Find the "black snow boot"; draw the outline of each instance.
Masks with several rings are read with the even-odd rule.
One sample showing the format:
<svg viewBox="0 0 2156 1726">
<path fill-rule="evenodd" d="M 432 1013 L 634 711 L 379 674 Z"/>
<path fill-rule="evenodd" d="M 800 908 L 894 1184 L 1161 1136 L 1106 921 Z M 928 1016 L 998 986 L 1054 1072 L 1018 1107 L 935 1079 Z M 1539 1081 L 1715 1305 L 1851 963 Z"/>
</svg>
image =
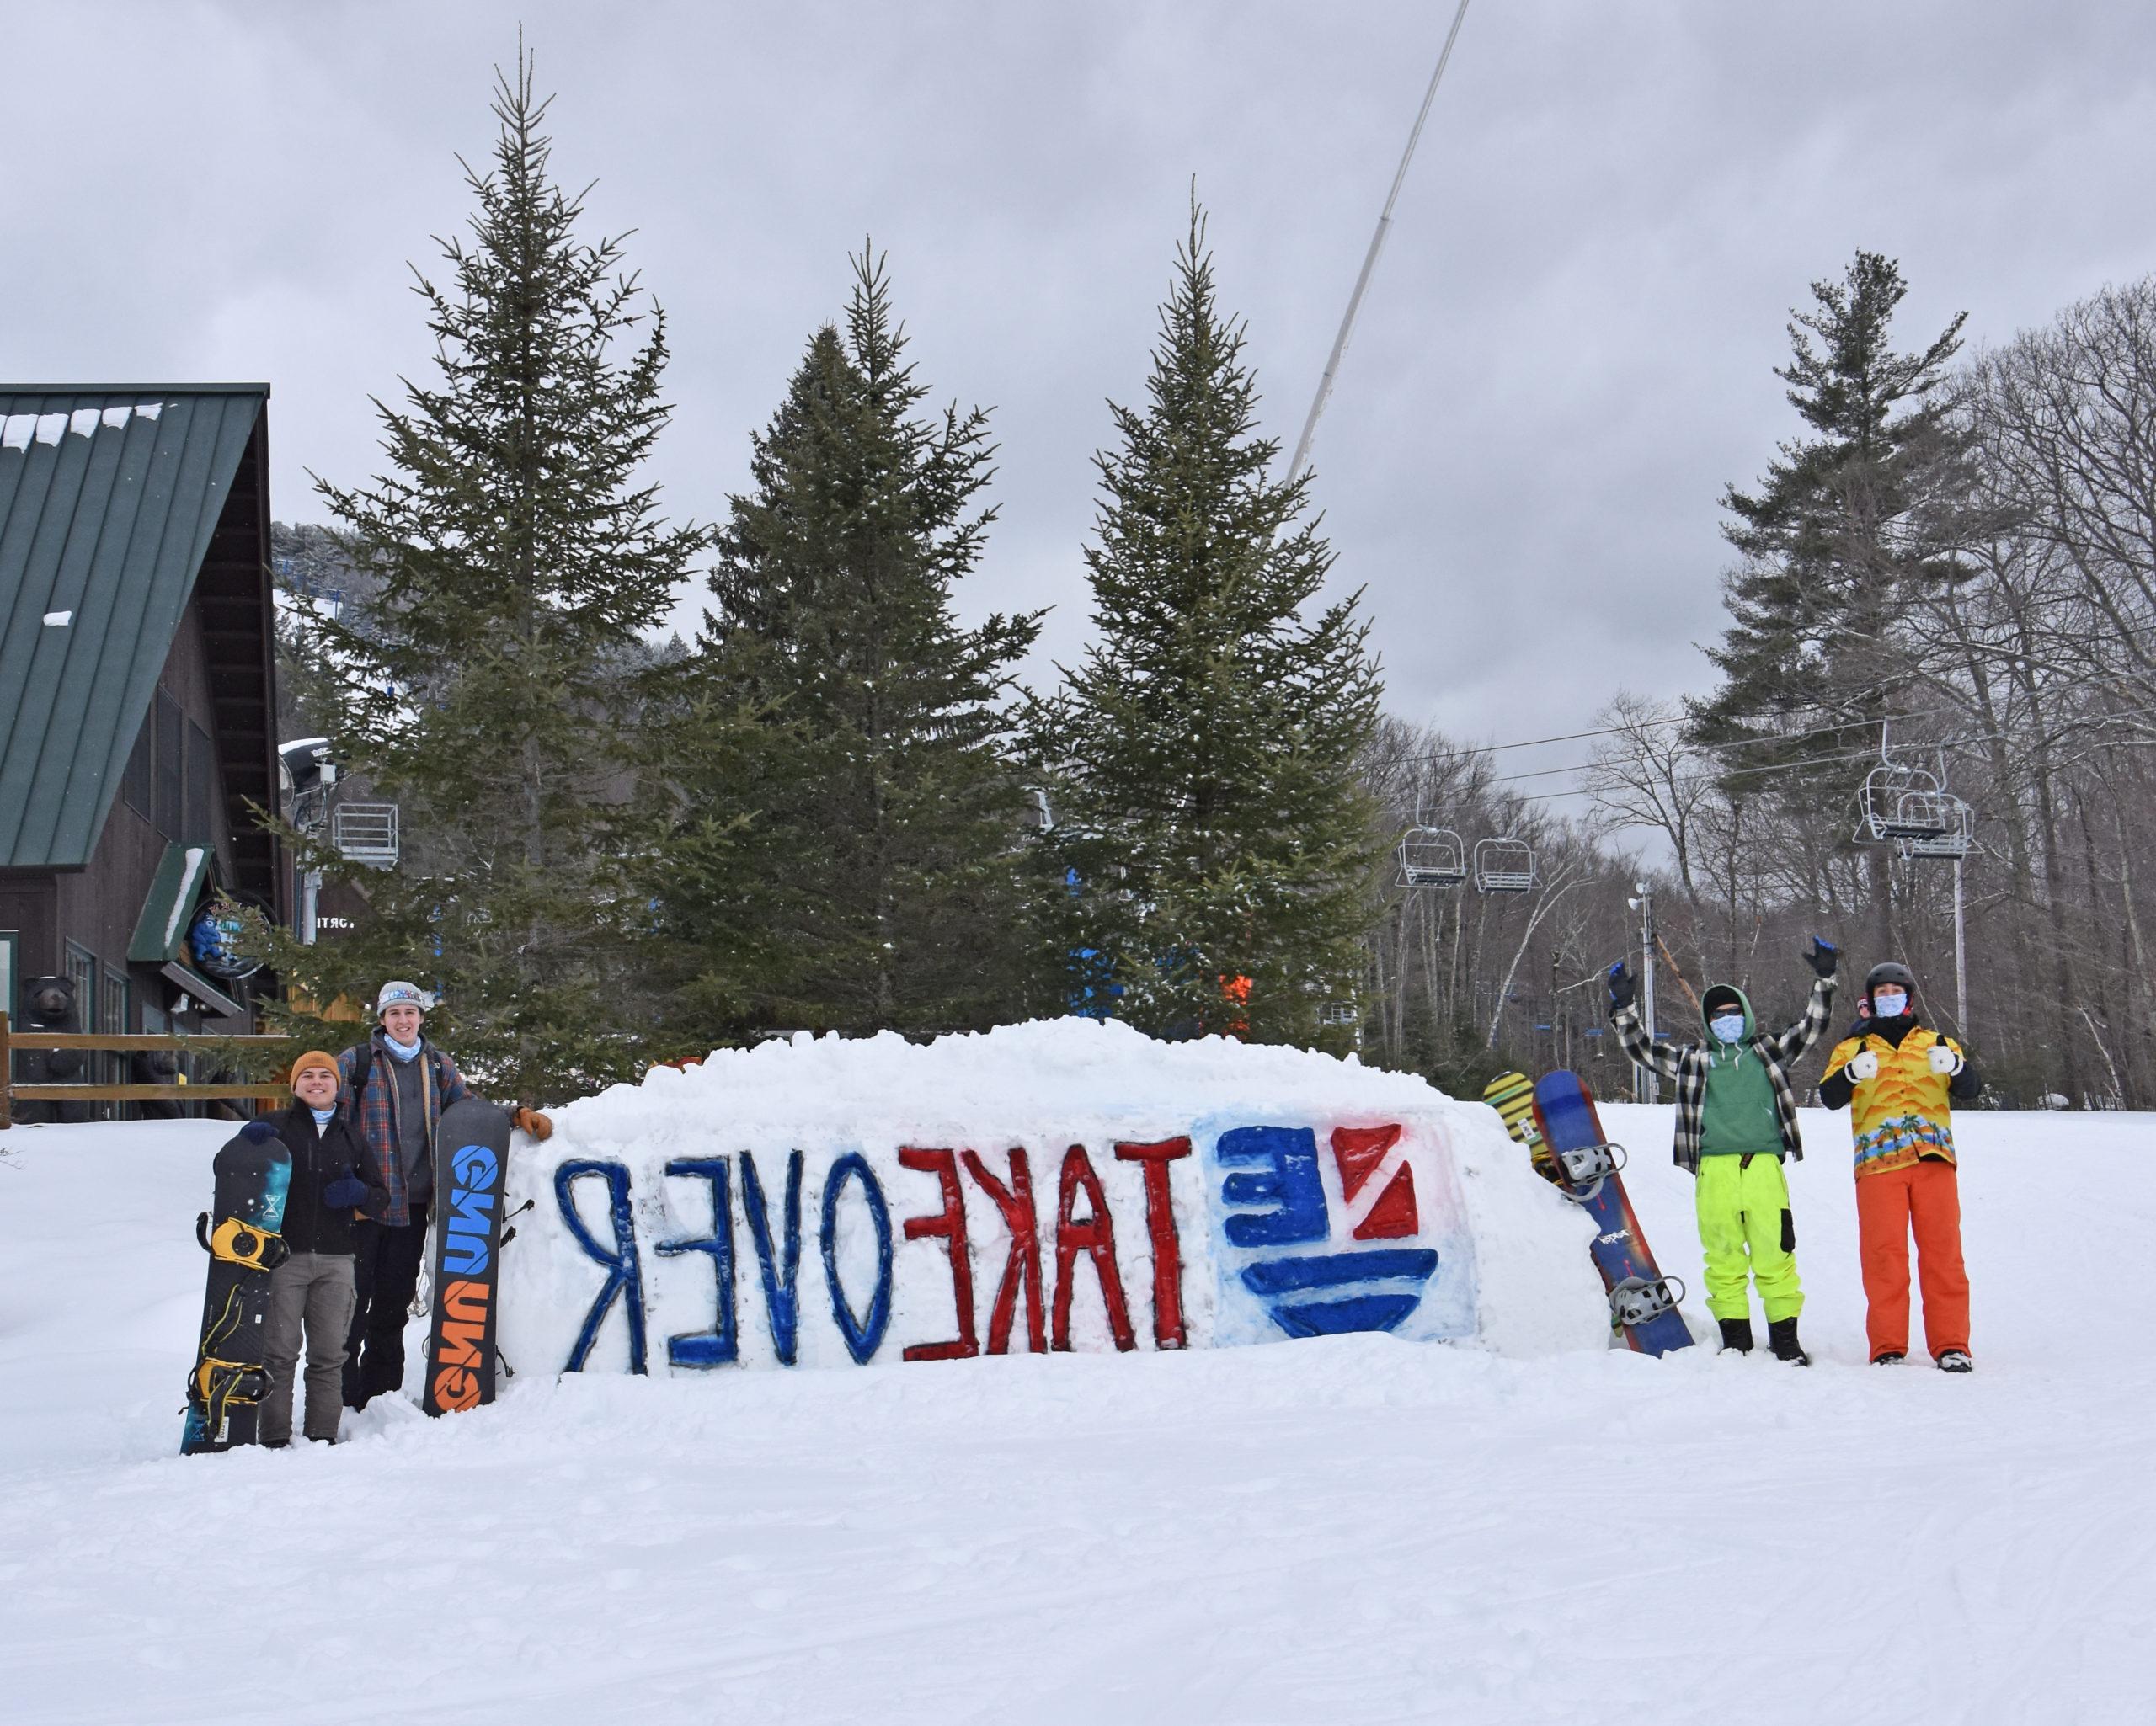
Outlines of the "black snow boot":
<svg viewBox="0 0 2156 1726">
<path fill-rule="evenodd" d="M 1966 1350 L 1949 1349 L 1938 1356 L 1936 1363 L 1940 1370 L 1953 1373 L 1967 1373 L 1972 1371 L 1972 1360 Z"/>
<path fill-rule="evenodd" d="M 1784 1319 L 1770 1321 L 1769 1327 L 1769 1346 L 1774 1356 L 1778 1359 L 1796 1366 L 1808 1366 L 1812 1363 L 1797 1339 L 1797 1318 L 1791 1317 Z"/>
<path fill-rule="evenodd" d="M 1905 1355 L 1902 1352 L 1886 1351 L 1872 1357 L 1871 1365 L 1900 1365 L 1905 1359 Z"/>
<path fill-rule="evenodd" d="M 1734 1319 L 1726 1318 L 1719 1320 L 1723 1351 L 1750 1352 L 1753 1347 L 1753 1336 L 1750 1321 L 1748 1318 Z"/>
</svg>

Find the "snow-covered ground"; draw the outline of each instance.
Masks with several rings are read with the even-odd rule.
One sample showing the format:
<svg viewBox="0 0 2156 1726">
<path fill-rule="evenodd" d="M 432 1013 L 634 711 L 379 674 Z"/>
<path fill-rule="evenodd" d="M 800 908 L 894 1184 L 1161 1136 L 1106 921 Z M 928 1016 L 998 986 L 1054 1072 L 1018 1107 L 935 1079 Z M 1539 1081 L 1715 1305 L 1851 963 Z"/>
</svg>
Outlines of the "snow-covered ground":
<svg viewBox="0 0 2156 1726">
<path fill-rule="evenodd" d="M 435 1423 L 401 1404 L 347 1420 L 347 1445 L 183 1460 L 174 1455 L 203 1263 L 189 1234 L 219 1126 L 19 1129 L 0 1136 L 0 1714 L 27 1722 L 332 1721 L 1177 1722 L 2137 1723 L 2156 1718 L 2156 1369 L 2146 1342 L 2148 1243 L 2156 1237 L 2149 1116 L 1965 1116 L 1959 1121 L 1977 1373 L 1865 1366 L 1844 1121 L 1807 1113 L 1808 1159 L 1792 1169 L 1812 1371 L 1693 1350 L 1661 1361 L 1588 1349 L 1527 1357 L 1369 1335 L 1186 1354 L 1026 1356 L 843 1370 L 523 1380 L 494 1408 Z M 1606 1107 L 1605 1124 L 1636 1149 L 1630 1185 L 1665 1268 L 1698 1283 L 1689 1180 L 1668 1165 L 1668 1111 Z"/>
</svg>

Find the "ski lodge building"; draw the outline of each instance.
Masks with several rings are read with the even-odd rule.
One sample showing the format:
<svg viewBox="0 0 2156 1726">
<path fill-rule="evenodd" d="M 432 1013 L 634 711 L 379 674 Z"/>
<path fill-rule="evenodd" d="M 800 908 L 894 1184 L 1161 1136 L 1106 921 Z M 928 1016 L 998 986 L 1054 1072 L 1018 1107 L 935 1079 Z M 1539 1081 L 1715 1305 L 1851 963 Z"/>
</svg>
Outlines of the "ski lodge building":
<svg viewBox="0 0 2156 1726">
<path fill-rule="evenodd" d="M 0 1007 L 22 1025 L 28 980 L 56 975 L 71 980 L 81 1030 L 115 1032 L 253 1030 L 251 982 L 211 976 L 189 936 L 200 910 L 221 893 L 290 923 L 290 864 L 248 809 L 279 807 L 265 384 L 0 386 Z"/>
</svg>

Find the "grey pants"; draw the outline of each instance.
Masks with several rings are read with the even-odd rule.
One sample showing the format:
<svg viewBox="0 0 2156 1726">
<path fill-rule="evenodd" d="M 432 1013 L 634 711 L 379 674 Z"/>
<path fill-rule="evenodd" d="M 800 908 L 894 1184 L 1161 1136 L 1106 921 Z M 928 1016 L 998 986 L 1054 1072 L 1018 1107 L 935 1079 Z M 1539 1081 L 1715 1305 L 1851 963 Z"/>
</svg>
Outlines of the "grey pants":
<svg viewBox="0 0 2156 1726">
<path fill-rule="evenodd" d="M 270 1382 L 258 1417 L 259 1441 L 274 1445 L 289 1441 L 292 1427 L 295 1366 L 300 1356 L 303 1329 L 307 1358 L 305 1436 L 334 1441 L 343 1402 L 341 1381 L 355 1297 L 354 1258 L 350 1255 L 295 1254 L 272 1273 L 264 1341 L 264 1362 Z"/>
</svg>

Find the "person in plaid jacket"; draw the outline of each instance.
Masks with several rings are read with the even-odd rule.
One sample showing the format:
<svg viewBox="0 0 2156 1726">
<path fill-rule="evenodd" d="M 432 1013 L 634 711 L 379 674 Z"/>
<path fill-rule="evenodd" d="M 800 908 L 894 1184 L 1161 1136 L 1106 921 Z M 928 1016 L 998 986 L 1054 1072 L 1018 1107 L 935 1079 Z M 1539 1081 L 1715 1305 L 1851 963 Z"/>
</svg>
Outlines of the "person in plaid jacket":
<svg viewBox="0 0 2156 1726">
<path fill-rule="evenodd" d="M 1636 1009 L 1633 975 L 1621 960 L 1608 973 L 1612 1022 L 1629 1059 L 1674 1083 L 1677 1105 L 1673 1160 L 1694 1175 L 1710 1310 L 1720 1324 L 1725 1348 L 1742 1352 L 1753 1348 L 1748 1283 L 1756 1287 L 1769 1322 L 1769 1348 L 1778 1358 L 1799 1365 L 1809 1364 L 1796 1334 L 1803 1297 L 1795 1264 L 1795 1228 L 1782 1159 L 1803 1155 L 1795 1094 L 1785 1071 L 1824 1032 L 1835 991 L 1836 948 L 1816 937 L 1806 959 L 1817 978 L 1801 1020 L 1776 1035 L 1759 1031 L 1743 991 L 1726 983 L 1710 986 L 1700 999 L 1706 1041 L 1682 1045 L 1650 1037 Z"/>
<path fill-rule="evenodd" d="M 356 1302 L 348 1341 L 343 1387 L 345 1406 L 362 1409 L 374 1395 L 401 1388 L 405 1367 L 404 1329 L 424 1257 L 434 1178 L 433 1148 L 441 1111 L 470 1094 L 453 1058 L 424 1038 L 421 1027 L 430 999 L 415 983 L 397 979 L 383 985 L 376 1004 L 378 1024 L 368 1043 L 346 1049 L 337 1057 L 342 1089 L 364 1161 L 358 1178 L 387 1195 L 371 1207 L 354 1262 Z M 515 1125 L 539 1139 L 552 1130 L 545 1116 L 520 1105 L 511 1111 Z"/>
</svg>

